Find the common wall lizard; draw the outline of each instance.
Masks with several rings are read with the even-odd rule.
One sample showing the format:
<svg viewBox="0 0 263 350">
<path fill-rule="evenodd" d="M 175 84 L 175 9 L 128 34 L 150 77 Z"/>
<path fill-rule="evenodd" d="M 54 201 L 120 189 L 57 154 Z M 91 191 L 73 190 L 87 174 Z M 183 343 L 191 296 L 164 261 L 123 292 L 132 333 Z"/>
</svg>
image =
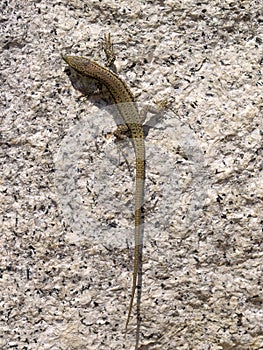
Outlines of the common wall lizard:
<svg viewBox="0 0 263 350">
<path fill-rule="evenodd" d="M 106 88 L 122 119 L 130 134 L 135 153 L 136 163 L 135 188 L 135 202 L 134 206 L 135 228 L 134 265 L 133 272 L 131 296 L 125 328 L 126 333 L 130 318 L 138 279 L 139 265 L 141 258 L 141 253 L 140 246 L 142 243 L 142 209 L 144 198 L 145 166 L 145 149 L 144 134 L 142 122 L 134 97 L 127 85 L 111 70 L 103 67 L 95 62 L 87 58 L 74 56 L 63 56 L 64 61 L 69 65 L 71 74 L 77 74 L 80 79 L 71 79 L 74 87 L 85 95 L 92 95 L 97 88 L 89 86 L 92 81 L 98 83 L 97 87 L 101 85 Z M 110 37 L 106 38 L 107 49 L 111 46 L 110 41 Z M 110 64 L 114 60 L 105 49 L 108 59 L 111 57 Z M 87 82 L 82 78 L 88 78 Z"/>
</svg>

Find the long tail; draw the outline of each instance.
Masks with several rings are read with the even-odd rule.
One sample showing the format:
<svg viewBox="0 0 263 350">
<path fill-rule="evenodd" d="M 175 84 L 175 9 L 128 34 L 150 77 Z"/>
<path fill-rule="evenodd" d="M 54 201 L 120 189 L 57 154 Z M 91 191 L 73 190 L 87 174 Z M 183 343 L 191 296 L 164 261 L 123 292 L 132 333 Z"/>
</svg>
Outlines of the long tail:
<svg viewBox="0 0 263 350">
<path fill-rule="evenodd" d="M 140 245 L 142 245 L 143 228 L 142 209 L 144 197 L 145 168 L 145 162 L 144 157 L 136 157 L 136 181 L 135 187 L 136 185 L 135 194 L 135 236 L 134 259 L 134 263 L 132 285 L 132 291 L 128 313 L 125 328 L 125 333 L 126 333 L 130 318 L 133 305 L 136 287 L 138 276 L 139 267 L 139 263 L 141 263 L 140 250 Z M 138 288 L 142 288 L 139 285 Z"/>
<path fill-rule="evenodd" d="M 128 314 L 125 327 L 125 333 L 126 333 L 130 318 L 133 305 L 136 287 L 138 274 L 139 266 L 139 255 L 140 245 L 139 247 L 140 241 L 140 225 L 139 225 L 135 227 L 135 245 L 134 250 L 135 248 L 134 255 L 134 265 L 133 269 L 132 288 L 132 292 L 129 307 Z M 140 209 L 135 211 L 135 219 L 137 222 L 136 218 L 140 217 L 140 222 L 141 220 L 141 211 Z"/>
</svg>

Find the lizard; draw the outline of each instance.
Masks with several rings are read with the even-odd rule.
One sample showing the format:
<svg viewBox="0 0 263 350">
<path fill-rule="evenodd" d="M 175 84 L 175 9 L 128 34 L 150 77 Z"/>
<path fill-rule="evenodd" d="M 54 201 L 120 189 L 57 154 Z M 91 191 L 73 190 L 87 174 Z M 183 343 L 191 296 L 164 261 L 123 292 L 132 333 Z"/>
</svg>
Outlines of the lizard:
<svg viewBox="0 0 263 350">
<path fill-rule="evenodd" d="M 132 142 L 135 154 L 135 190 L 134 213 L 134 227 L 135 231 L 134 236 L 134 254 L 131 297 L 125 327 L 125 334 L 126 334 L 133 306 L 136 288 L 141 288 L 141 286 L 137 286 L 139 269 L 141 268 L 142 251 L 143 219 L 142 214 L 144 197 L 145 175 L 145 137 L 142 119 L 138 110 L 133 94 L 125 82 L 111 69 L 104 67 L 92 60 L 79 56 L 62 56 L 63 60 L 68 64 L 70 71 L 70 78 L 74 88 L 78 90 L 85 95 L 92 96 L 98 89 L 105 88 L 110 96 L 110 100 L 116 105 L 118 113 L 123 120 L 124 125 L 119 125 L 119 130 L 125 130 L 129 132 Z M 110 35 L 105 36 L 104 48 L 108 61 L 107 66 L 112 67 L 115 59 L 115 55 L 113 51 L 113 47 L 111 42 Z M 139 318 L 138 311 L 139 309 L 137 304 L 137 321 Z M 118 135 L 118 130 L 114 134 Z"/>
</svg>

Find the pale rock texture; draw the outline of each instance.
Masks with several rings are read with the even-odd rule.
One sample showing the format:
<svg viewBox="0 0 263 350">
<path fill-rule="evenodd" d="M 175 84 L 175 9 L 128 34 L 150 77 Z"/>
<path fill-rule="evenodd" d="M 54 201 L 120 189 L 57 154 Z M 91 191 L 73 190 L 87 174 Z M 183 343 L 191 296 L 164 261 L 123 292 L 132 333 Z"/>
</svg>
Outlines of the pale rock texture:
<svg viewBox="0 0 263 350">
<path fill-rule="evenodd" d="M 101 46 L 103 36 L 110 31 L 117 56 L 117 67 L 120 75 L 127 83 L 142 105 L 167 98 L 173 108 L 149 132 L 146 143 L 147 153 L 147 173 L 145 207 L 144 270 L 141 309 L 142 323 L 139 349 L 256 350 L 263 348 L 262 269 L 263 264 L 262 233 L 263 220 L 262 129 L 262 40 L 262 1 L 141 1 L 22 1 L 7 0 L 1 2 L 1 180 L 0 290 L 1 300 L 0 327 L 0 348 L 26 350 L 134 349 L 136 317 L 134 309 L 126 340 L 124 330 L 131 288 L 133 248 L 133 221 L 134 155 L 129 141 L 118 143 L 104 136 L 115 129 L 114 120 L 108 115 L 100 118 L 100 112 L 73 89 L 65 73 L 61 53 L 87 56 L 103 64 L 105 58 Z"/>
</svg>

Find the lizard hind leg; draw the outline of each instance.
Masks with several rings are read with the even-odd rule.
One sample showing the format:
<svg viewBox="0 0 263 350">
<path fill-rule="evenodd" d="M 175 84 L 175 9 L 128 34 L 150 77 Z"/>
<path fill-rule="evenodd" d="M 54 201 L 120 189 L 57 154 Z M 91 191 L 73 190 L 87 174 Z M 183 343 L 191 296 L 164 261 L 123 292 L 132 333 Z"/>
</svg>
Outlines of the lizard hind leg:
<svg viewBox="0 0 263 350">
<path fill-rule="evenodd" d="M 128 137 L 129 137 L 130 139 L 131 135 L 130 131 L 127 125 L 123 124 L 122 125 L 118 125 L 117 129 L 113 132 L 113 134 L 115 137 L 117 141 L 123 140 L 124 139 Z"/>
<path fill-rule="evenodd" d="M 167 112 L 167 110 L 172 110 L 170 107 L 171 104 L 167 98 L 164 99 L 155 101 L 154 100 L 154 105 L 146 105 L 141 109 L 141 113 L 140 113 L 143 125 L 143 128 L 145 139 L 149 133 L 150 129 L 155 128 L 155 127 L 164 117 Z M 146 120 L 147 114 L 151 115 L 147 121 Z"/>
<path fill-rule="evenodd" d="M 125 139 L 127 143 L 128 140 L 126 139 L 130 138 L 131 138 L 131 133 L 127 125 L 123 124 L 119 125 L 118 126 L 113 132 L 109 132 L 105 135 L 106 139 L 109 139 L 113 137 L 115 138 L 114 141 L 117 144 L 118 148 L 122 155 L 129 171 L 131 173 L 132 171 L 130 167 L 130 164 L 126 156 L 124 150 L 123 152 L 123 147 L 120 147 L 121 142 L 125 141 Z"/>
<path fill-rule="evenodd" d="M 109 139 L 113 136 L 115 137 L 115 141 L 116 143 L 121 141 L 127 138 L 127 137 L 131 137 L 130 135 L 130 131 L 127 126 L 128 125 L 119 125 L 113 132 L 109 132 L 106 134 L 106 138 Z"/>
</svg>

